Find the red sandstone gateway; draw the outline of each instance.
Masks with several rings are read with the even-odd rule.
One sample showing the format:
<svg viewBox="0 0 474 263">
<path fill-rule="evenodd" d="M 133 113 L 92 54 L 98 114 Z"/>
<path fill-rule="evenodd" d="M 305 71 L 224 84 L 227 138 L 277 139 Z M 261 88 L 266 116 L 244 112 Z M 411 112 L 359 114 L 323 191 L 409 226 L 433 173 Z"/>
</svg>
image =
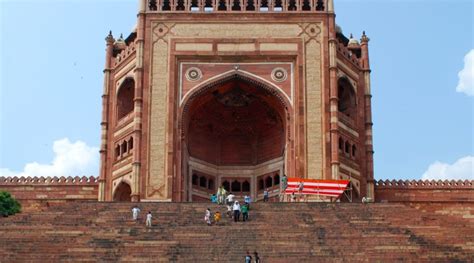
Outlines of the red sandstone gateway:
<svg viewBox="0 0 474 263">
<path fill-rule="evenodd" d="M 99 180 L 99 200 L 188 201 L 204 201 L 221 186 L 239 196 L 250 195 L 256 200 L 262 199 L 264 189 L 269 188 L 271 197 L 280 194 L 279 180 L 283 174 L 303 179 L 324 180 L 349 180 L 356 199 L 374 196 L 370 74 L 368 47 L 369 38 L 364 33 L 359 40 L 345 36 L 336 24 L 332 0 L 298 1 L 206 1 L 169 1 L 141 0 L 136 28 L 125 38 L 115 39 L 111 33 L 106 38 L 106 54 L 102 125 L 101 170 Z"/>
</svg>

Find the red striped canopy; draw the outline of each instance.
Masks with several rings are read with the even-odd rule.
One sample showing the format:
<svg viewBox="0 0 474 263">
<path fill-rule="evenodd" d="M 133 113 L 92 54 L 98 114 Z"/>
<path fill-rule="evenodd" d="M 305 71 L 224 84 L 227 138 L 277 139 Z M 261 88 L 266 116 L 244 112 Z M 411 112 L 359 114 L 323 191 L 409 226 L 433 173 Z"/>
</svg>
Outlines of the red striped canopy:
<svg viewBox="0 0 474 263">
<path fill-rule="evenodd" d="M 350 181 L 348 180 L 320 180 L 310 179 L 292 178 L 288 178 L 288 184 L 284 194 L 292 194 L 294 191 L 296 195 L 299 193 L 298 186 L 300 182 L 303 182 L 303 189 L 302 193 L 310 195 L 318 195 L 332 197 L 339 197 L 347 188 Z"/>
</svg>

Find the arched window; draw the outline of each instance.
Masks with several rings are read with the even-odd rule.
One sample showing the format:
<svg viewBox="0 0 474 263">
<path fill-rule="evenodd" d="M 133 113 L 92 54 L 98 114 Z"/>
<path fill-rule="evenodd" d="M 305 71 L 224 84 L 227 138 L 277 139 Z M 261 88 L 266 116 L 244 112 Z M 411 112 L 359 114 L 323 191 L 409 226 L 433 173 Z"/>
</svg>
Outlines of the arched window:
<svg viewBox="0 0 474 263">
<path fill-rule="evenodd" d="M 242 184 L 242 192 L 250 192 L 250 183 L 248 181 L 244 181 Z"/>
<path fill-rule="evenodd" d="M 339 150 L 342 151 L 344 150 L 344 142 L 342 138 L 339 138 Z"/>
<path fill-rule="evenodd" d="M 163 0 L 162 3 L 162 10 L 165 11 L 170 11 L 171 9 L 171 7 L 170 0 Z"/>
<path fill-rule="evenodd" d="M 226 0 L 219 0 L 218 6 L 217 10 L 222 11 L 223 11 L 227 10 L 226 4 Z"/>
<path fill-rule="evenodd" d="M 272 177 L 270 176 L 268 176 L 265 180 L 265 185 L 266 189 L 268 187 L 272 187 L 273 183 Z"/>
<path fill-rule="evenodd" d="M 128 149 L 129 151 L 133 149 L 133 137 L 131 137 L 128 142 Z"/>
<path fill-rule="evenodd" d="M 248 0 L 247 3 L 246 10 L 249 11 L 255 11 L 255 1 L 253 0 Z"/>
<path fill-rule="evenodd" d="M 280 177 L 278 173 L 274 176 L 273 182 L 274 180 L 274 185 L 279 185 L 280 183 Z"/>
<path fill-rule="evenodd" d="M 279 12 L 283 11 L 283 1 L 281 0 L 275 0 L 274 3 L 274 11 Z"/>
<path fill-rule="evenodd" d="M 338 95 L 339 99 L 338 106 L 338 111 L 350 117 L 355 117 L 356 111 L 356 95 L 354 91 L 354 89 L 347 78 L 344 77 L 339 79 L 338 84 Z"/>
<path fill-rule="evenodd" d="M 232 11 L 239 11 L 241 10 L 240 1 L 238 0 L 232 0 L 233 4 L 232 5 Z"/>
<path fill-rule="evenodd" d="M 224 181 L 222 184 L 222 185 L 226 191 L 230 191 L 230 183 L 228 181 Z"/>
<path fill-rule="evenodd" d="M 352 155 L 355 159 L 356 155 L 356 152 L 357 150 L 355 145 L 353 145 L 352 148 Z"/>
<path fill-rule="evenodd" d="M 118 90 L 117 97 L 117 119 L 121 119 L 130 113 L 133 112 L 134 106 L 134 101 L 135 84 L 134 80 L 130 78 L 127 78 L 122 84 Z"/>
<path fill-rule="evenodd" d="M 264 180 L 263 179 L 259 179 L 258 184 L 258 188 L 259 190 L 263 190 L 264 188 Z"/>
<path fill-rule="evenodd" d="M 122 144 L 121 148 L 122 152 L 122 153 L 126 153 L 127 151 L 127 143 L 125 140 Z"/>
<path fill-rule="evenodd" d="M 196 0 L 191 0 L 191 1 L 190 5 L 191 9 L 196 8 L 200 7 L 198 5 L 198 1 Z M 193 11 L 192 9 L 191 11 Z"/>
<path fill-rule="evenodd" d="M 192 177 L 192 184 L 194 185 L 198 185 L 198 183 L 199 177 L 195 174 L 193 174 Z"/>
<path fill-rule="evenodd" d="M 214 180 L 213 179 L 209 179 L 208 182 L 208 189 L 210 190 L 214 190 Z"/>
<path fill-rule="evenodd" d="M 131 189 L 130 185 L 124 182 L 121 182 L 117 187 L 114 192 L 113 197 L 113 201 L 128 202 L 132 201 L 131 200 Z"/>
<path fill-rule="evenodd" d="M 319 11 L 324 11 L 324 1 L 322 0 L 317 0 L 316 6 L 316 10 Z"/>
<path fill-rule="evenodd" d="M 305 0 L 303 1 L 302 10 L 305 11 L 310 11 L 311 9 L 311 4 L 309 0 Z"/>
<path fill-rule="evenodd" d="M 351 149 L 350 144 L 347 140 L 345 143 L 345 152 L 346 154 L 350 154 L 350 147 Z"/>
<path fill-rule="evenodd" d="M 234 192 L 240 192 L 241 190 L 241 184 L 240 182 L 235 180 L 235 181 L 232 182 L 231 187 L 231 191 Z"/>
<path fill-rule="evenodd" d="M 289 0 L 288 3 L 288 10 L 291 11 L 296 11 L 297 9 L 297 5 L 296 0 Z"/>
<path fill-rule="evenodd" d="M 115 149 L 115 154 L 116 158 L 120 157 L 120 145 L 117 145 Z"/>
<path fill-rule="evenodd" d="M 177 0 L 176 10 L 178 11 L 182 11 L 185 10 L 185 4 L 184 2 L 186 1 L 182 0 Z"/>
<path fill-rule="evenodd" d="M 200 187 L 207 188 L 207 178 L 203 176 L 201 177 L 200 177 L 199 181 L 200 183 L 199 182 Z"/>
</svg>

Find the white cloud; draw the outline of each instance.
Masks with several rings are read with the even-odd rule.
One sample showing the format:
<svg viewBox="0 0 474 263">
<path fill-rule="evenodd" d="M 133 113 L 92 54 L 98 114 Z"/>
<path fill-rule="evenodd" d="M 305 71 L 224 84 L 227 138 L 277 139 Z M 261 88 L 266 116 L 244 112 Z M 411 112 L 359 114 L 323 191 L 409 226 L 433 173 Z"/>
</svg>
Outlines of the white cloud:
<svg viewBox="0 0 474 263">
<path fill-rule="evenodd" d="M 474 49 L 472 49 L 465 55 L 464 60 L 464 67 L 458 74 L 459 79 L 458 84 L 455 91 L 464 93 L 469 96 L 474 96 Z"/>
<path fill-rule="evenodd" d="M 28 163 L 24 166 L 23 171 L 19 172 L 12 171 L 7 168 L 0 168 L 0 176 L 5 176 L 9 177 L 16 176 L 26 177 L 29 176 L 33 177 L 70 176 L 97 175 L 99 168 L 99 149 L 96 147 L 92 147 L 81 141 L 77 141 L 73 143 L 67 138 L 63 139 L 57 140 L 53 143 L 53 151 L 55 155 L 51 164 L 42 164 L 35 162 Z"/>
<path fill-rule="evenodd" d="M 474 180 L 474 156 L 467 156 L 457 160 L 455 163 L 451 164 L 443 163 L 438 161 L 430 165 L 428 169 L 422 176 L 422 180 Z"/>
</svg>

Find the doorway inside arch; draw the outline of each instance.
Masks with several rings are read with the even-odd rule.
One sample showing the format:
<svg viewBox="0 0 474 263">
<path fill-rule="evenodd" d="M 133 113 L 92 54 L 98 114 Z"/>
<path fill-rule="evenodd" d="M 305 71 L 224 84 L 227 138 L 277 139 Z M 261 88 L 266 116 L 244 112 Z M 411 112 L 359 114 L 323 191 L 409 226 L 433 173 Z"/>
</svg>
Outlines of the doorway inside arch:
<svg viewBox="0 0 474 263">
<path fill-rule="evenodd" d="M 126 202 L 131 202 L 131 189 L 130 185 L 124 182 L 121 182 L 117 187 L 114 193 L 113 200 L 113 201 Z"/>
<path fill-rule="evenodd" d="M 259 187 L 258 183 L 261 178 L 280 178 L 274 176 L 284 173 L 285 162 L 286 128 L 285 118 L 286 114 L 285 107 L 280 98 L 267 87 L 261 84 L 237 75 L 213 87 L 206 87 L 187 103 L 183 120 L 184 133 L 183 148 L 183 160 L 187 174 L 186 180 L 188 201 L 208 201 L 211 194 L 216 193 L 218 187 L 222 186 L 239 197 L 247 195 L 251 196 L 253 200 L 262 199 L 265 188 Z M 273 195 L 279 195 L 279 183 L 265 184 Z"/>
</svg>

